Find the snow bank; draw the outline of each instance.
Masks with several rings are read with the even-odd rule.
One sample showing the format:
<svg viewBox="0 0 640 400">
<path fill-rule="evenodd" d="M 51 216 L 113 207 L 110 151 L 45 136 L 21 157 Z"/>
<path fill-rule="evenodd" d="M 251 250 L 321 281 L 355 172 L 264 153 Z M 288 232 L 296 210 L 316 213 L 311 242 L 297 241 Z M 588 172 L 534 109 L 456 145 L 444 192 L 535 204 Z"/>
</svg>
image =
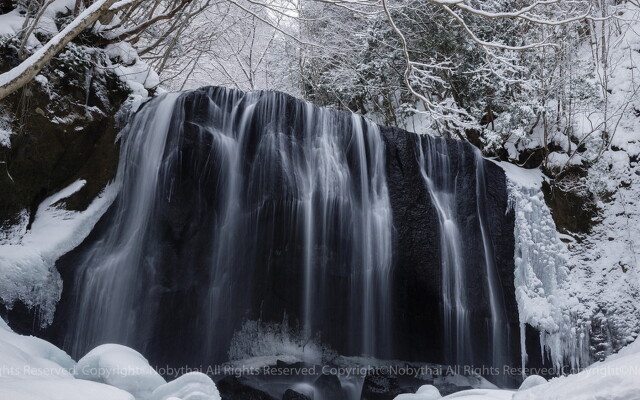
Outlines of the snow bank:
<svg viewBox="0 0 640 400">
<path fill-rule="evenodd" d="M 76 364 L 66 353 L 50 343 L 36 337 L 19 335 L 11 331 L 4 320 L 0 318 L 0 399 L 15 400 L 185 400 L 220 400 L 220 395 L 213 381 L 206 375 L 199 373 L 188 373 L 168 383 L 150 366 L 145 358 L 136 351 L 121 345 L 108 344 L 97 347 L 86 355 Z"/>
<path fill-rule="evenodd" d="M 626 400 L 637 399 L 640 394 L 640 341 L 636 341 L 631 345 L 623 349 L 617 354 L 610 357 L 605 361 L 595 363 L 578 374 L 553 379 L 547 384 L 539 385 L 527 390 L 520 391 L 513 396 L 513 400 L 550 400 L 554 399 L 563 400 L 594 400 L 598 399 L 615 400 Z"/>
<path fill-rule="evenodd" d="M 75 367 L 75 362 L 66 353 L 50 343 L 36 337 L 17 335 L 11 330 L 4 320 L 0 318 L 0 358 L 4 364 L 18 364 L 24 361 L 29 361 L 29 365 L 33 365 L 45 368 L 52 368 L 51 372 L 57 376 L 66 377 L 71 377 L 70 371 Z M 13 375 L 13 378 L 18 379 L 28 377 L 25 370 L 20 370 L 18 375 Z M 6 375 L 0 374 L 0 378 Z"/>
<path fill-rule="evenodd" d="M 4 321 L 0 318 L 0 399 L 15 400 L 85 400 L 89 399 L 110 400 L 134 400 L 132 395 L 119 389 L 98 383 L 78 380 L 73 377 L 72 372 L 76 363 L 64 352 L 46 341 L 33 337 L 18 335 L 11 331 Z"/>
<path fill-rule="evenodd" d="M 39 207 L 30 230 L 25 229 L 29 218 L 23 218 L 22 223 L 0 237 L 0 300 L 9 308 L 16 301 L 21 301 L 30 308 L 39 307 L 41 324 L 45 325 L 50 323 L 62 290 L 62 281 L 54 265 L 58 258 L 81 243 L 114 199 L 117 192 L 115 184 L 110 185 L 82 212 L 68 211 L 61 207 L 61 203 L 84 186 L 85 181 L 79 180 L 43 201 Z"/>
<path fill-rule="evenodd" d="M 531 385 L 521 387 L 517 392 L 506 390 L 476 389 L 458 392 L 442 398 L 442 400 L 456 399 L 471 400 L 603 400 L 627 400 L 638 399 L 640 395 L 640 341 L 636 339 L 634 343 L 624 348 L 618 353 L 611 356 L 605 361 L 595 363 L 576 374 L 555 378 L 548 382 L 540 377 L 530 377 Z M 420 390 L 415 394 L 399 395 L 394 400 L 427 400 L 431 397 L 419 397 Z"/>
<path fill-rule="evenodd" d="M 494 389 L 473 389 L 454 393 L 443 398 L 443 400 L 453 399 L 474 400 L 511 400 L 513 396 L 513 391 Z"/>
<path fill-rule="evenodd" d="M 74 374 L 76 378 L 103 383 L 116 387 L 132 394 L 137 399 L 147 399 L 155 389 L 167 382 L 152 368 L 144 357 L 133 349 L 117 344 L 105 344 L 95 348 L 78 361 Z"/>
<path fill-rule="evenodd" d="M 521 391 L 529 389 L 534 387 L 540 385 L 547 383 L 546 379 L 538 375 L 531 375 L 525 379 L 521 385 L 518 390 Z"/>
<path fill-rule="evenodd" d="M 221 398 L 217 389 L 214 383 L 207 375 L 197 372 L 192 372 L 185 374 L 171 382 L 165 384 L 157 388 L 152 394 L 149 400 L 220 400 Z"/>
<path fill-rule="evenodd" d="M 423 385 L 417 390 L 415 394 L 403 394 L 396 396 L 394 400 L 434 400 L 441 399 L 442 397 L 438 389 L 432 385 Z"/>
<path fill-rule="evenodd" d="M 395 397 L 394 400 L 440 400 L 452 399 L 475 400 L 511 400 L 513 396 L 514 391 L 495 389 L 475 389 L 460 391 L 444 397 L 442 397 L 437 389 L 429 384 L 421 387 L 415 394 L 402 394 Z"/>
</svg>

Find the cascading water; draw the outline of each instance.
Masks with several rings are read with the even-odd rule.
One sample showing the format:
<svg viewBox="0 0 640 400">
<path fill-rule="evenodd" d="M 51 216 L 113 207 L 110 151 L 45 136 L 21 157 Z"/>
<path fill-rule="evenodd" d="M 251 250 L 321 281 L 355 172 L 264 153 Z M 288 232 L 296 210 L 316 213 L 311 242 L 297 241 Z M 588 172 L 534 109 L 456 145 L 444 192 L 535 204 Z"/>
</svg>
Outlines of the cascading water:
<svg viewBox="0 0 640 400">
<path fill-rule="evenodd" d="M 117 179 L 122 187 L 118 198 L 103 219 L 104 229 L 93 233 L 92 243 L 73 258 L 74 271 L 71 322 L 66 340 L 73 353 L 79 356 L 98 343 L 119 342 L 142 349 L 170 341 L 161 331 L 172 324 L 191 324 L 191 328 L 175 328 L 200 343 L 203 362 L 225 361 L 232 333 L 247 319 L 283 319 L 283 310 L 292 314 L 308 337 L 320 332 L 331 339 L 351 337 L 346 353 L 390 356 L 390 332 L 392 220 L 386 181 L 384 147 L 378 127 L 358 116 L 327 110 L 272 92 L 245 93 L 217 88 L 205 90 L 161 96 L 144 105 L 124 132 L 122 157 Z M 158 314 L 159 307 L 176 307 L 172 322 L 166 322 Z"/>
<path fill-rule="evenodd" d="M 488 304 L 484 327 L 490 340 L 490 359 L 493 366 L 505 365 L 507 361 L 506 354 L 509 347 L 509 329 L 501 284 L 497 270 L 488 218 L 485 170 L 485 162 L 478 150 L 471 152 L 472 164 L 475 174 L 472 183 L 476 190 L 470 194 L 468 184 L 460 184 L 465 166 L 469 164 L 461 142 L 435 139 L 421 135 L 417 140 L 418 163 L 432 202 L 437 213 L 440 230 L 440 238 L 442 277 L 442 300 L 443 308 L 445 355 L 449 363 L 461 366 L 476 365 L 480 363 L 477 347 L 487 344 L 477 342 L 478 324 L 473 322 L 470 311 L 471 303 L 479 300 L 469 296 L 469 288 L 474 285 L 467 273 L 475 268 L 482 267 L 482 274 L 474 273 L 474 277 L 480 275 L 484 281 L 478 290 Z M 473 213 L 460 214 L 460 203 L 463 198 L 475 198 L 475 209 Z M 479 230 L 481 246 L 467 243 L 476 236 L 470 233 Z M 461 187 L 468 190 L 461 192 Z"/>
<path fill-rule="evenodd" d="M 294 353 L 317 363 L 318 344 L 326 344 L 341 354 L 463 365 L 499 366 L 518 363 L 518 342 L 510 340 L 509 329 L 519 327 L 514 290 L 514 218 L 508 210 L 506 183 L 502 169 L 487 161 L 469 144 L 410 133 L 369 123 L 360 116 L 317 107 L 277 92 L 243 92 L 218 88 L 208 88 L 161 96 L 145 103 L 123 131 L 117 182 L 120 194 L 83 243 L 56 263 L 65 284 L 50 338 L 78 357 L 101 343 L 122 343 L 144 353 L 155 365 L 179 367 L 209 365 L 240 357 Z"/>
<path fill-rule="evenodd" d="M 97 344 L 112 342 L 129 343 L 137 337 L 149 336 L 151 326 L 140 319 L 157 313 L 157 293 L 153 293 L 153 286 L 148 287 L 151 291 L 140 292 L 140 281 L 154 280 L 154 253 L 148 251 L 154 235 L 153 224 L 157 188 L 160 179 L 170 124 L 173 117 L 177 94 L 167 94 L 163 100 L 143 109 L 128 130 L 135 134 L 126 136 L 121 153 L 123 162 L 120 163 L 116 179 L 120 193 L 114 204 L 117 211 L 113 216 L 112 229 L 85 253 L 83 261 L 78 265 L 77 280 L 82 289 L 78 294 L 75 318 L 69 331 L 71 348 L 77 355 Z"/>
<path fill-rule="evenodd" d="M 440 239 L 442 270 L 442 284 L 444 316 L 446 353 L 449 357 L 449 361 L 458 365 L 465 365 L 471 360 L 473 352 L 468 311 L 468 301 L 466 291 L 466 276 L 464 255 L 461 247 L 462 239 L 456 218 L 456 177 L 451 169 L 452 165 L 447 150 L 447 142 L 430 140 L 425 137 L 419 137 L 419 160 L 423 177 L 438 215 L 441 232 Z"/>
<path fill-rule="evenodd" d="M 484 256 L 486 287 L 489 297 L 489 304 L 491 312 L 490 326 L 491 338 L 491 353 L 492 365 L 496 366 L 503 365 L 507 365 L 508 361 L 506 349 L 510 339 L 509 337 L 510 331 L 507 321 L 506 308 L 502 289 L 503 285 L 500 281 L 500 276 L 497 271 L 493 242 L 489 230 L 487 207 L 487 183 L 485 177 L 485 169 L 484 160 L 479 150 L 475 150 L 474 154 L 476 162 L 476 188 L 477 210 L 481 232 Z"/>
</svg>

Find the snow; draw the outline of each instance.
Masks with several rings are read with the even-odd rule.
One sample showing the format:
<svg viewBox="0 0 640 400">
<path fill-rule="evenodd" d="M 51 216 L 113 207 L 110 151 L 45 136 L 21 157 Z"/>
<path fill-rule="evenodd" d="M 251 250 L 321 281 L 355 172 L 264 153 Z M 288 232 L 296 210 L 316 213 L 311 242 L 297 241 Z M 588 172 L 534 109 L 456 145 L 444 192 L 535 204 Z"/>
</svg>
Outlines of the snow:
<svg viewBox="0 0 640 400">
<path fill-rule="evenodd" d="M 220 395 L 213 381 L 206 375 L 199 372 L 191 372 L 183 375 L 176 379 L 157 388 L 150 396 L 148 400 L 220 400 Z"/>
<path fill-rule="evenodd" d="M 12 10 L 11 12 L 4 14 L 0 15 L 0 38 L 11 36 L 15 36 L 16 32 L 20 31 L 24 22 L 24 17 L 19 14 L 18 10 Z"/>
<path fill-rule="evenodd" d="M 442 397 L 438 389 L 432 385 L 423 385 L 417 390 L 415 394 L 402 394 L 395 397 L 395 400 L 434 400 L 441 399 Z"/>
<path fill-rule="evenodd" d="M 55 21 L 56 15 L 60 13 L 65 13 L 74 8 L 74 0 L 54 0 L 43 13 L 36 28 L 27 41 L 26 45 L 27 49 L 41 46 L 41 44 L 33 33 L 40 33 L 53 36 L 59 33 Z M 24 17 L 17 8 L 8 13 L 0 15 L 0 38 L 17 36 L 17 32 L 21 31 L 24 24 Z"/>
<path fill-rule="evenodd" d="M 72 372 L 75 367 L 75 362 L 64 352 L 46 341 L 34 337 L 18 335 L 11 331 L 4 321 L 0 318 L 0 398 L 15 400 L 85 400 L 89 399 L 112 400 L 134 400 L 130 394 L 116 388 L 97 383 L 74 379 Z"/>
<path fill-rule="evenodd" d="M 637 150 L 640 122 L 635 117 L 634 133 L 622 130 L 617 133 L 617 150 L 606 150 L 591 169 L 585 183 L 593 193 L 611 193 L 599 201 L 599 220 L 588 235 L 558 234 L 550 212 L 544 201 L 540 186 L 545 178 L 539 170 L 526 170 L 508 163 L 496 163 L 504 169 L 508 180 L 511 205 L 515 212 L 516 263 L 515 282 L 521 328 L 526 323 L 540 330 L 540 344 L 559 372 L 565 364 L 573 368 L 585 367 L 596 357 L 603 357 L 635 339 L 640 331 L 639 314 L 640 283 L 637 260 L 640 252 L 639 240 L 640 236 L 640 165 L 631 158 Z M 522 361 L 525 365 L 527 355 L 523 352 Z"/>
<path fill-rule="evenodd" d="M 618 353 L 609 357 L 605 361 L 595 363 L 578 373 L 555 378 L 547 382 L 542 377 L 532 376 L 528 378 L 517 392 L 509 390 L 489 389 L 475 389 L 462 391 L 444 397 L 441 399 L 486 400 L 630 400 L 639 398 L 640 390 L 640 340 L 624 348 Z M 420 390 L 415 394 L 405 394 L 396 396 L 394 400 L 425 400 L 438 399 L 438 397 L 421 396 Z"/>
<path fill-rule="evenodd" d="M 39 207 L 30 230 L 25 229 L 29 218 L 23 218 L 22 223 L 0 237 L 0 299 L 8 307 L 19 300 L 29 307 L 38 307 L 41 315 L 41 324 L 45 325 L 50 323 L 62 290 L 62 281 L 54 265 L 57 259 L 81 243 L 114 199 L 117 191 L 115 183 L 107 186 L 85 211 L 79 212 L 65 210 L 60 203 L 83 187 L 86 181 L 79 180 L 43 201 Z"/>
<path fill-rule="evenodd" d="M 66 14 L 73 10 L 75 6 L 75 0 L 56 0 L 50 4 L 44 12 L 38 24 L 36 31 L 37 32 L 48 35 L 54 35 L 59 32 L 55 21 L 57 14 Z"/>
<path fill-rule="evenodd" d="M 640 280 L 637 260 L 640 255 L 640 166 L 637 161 L 640 153 L 640 121 L 635 110 L 640 110 L 638 71 L 640 63 L 640 9 L 622 2 L 618 7 L 619 13 L 615 31 L 609 39 L 606 104 L 609 115 L 605 116 L 602 111 L 585 110 L 575 127 L 575 134 L 578 139 L 586 138 L 586 151 L 580 155 L 585 159 L 595 161 L 589 168 L 587 178 L 577 183 L 584 186 L 596 197 L 598 208 L 596 223 L 588 234 L 572 234 L 574 240 L 567 240 L 567 259 L 568 277 L 561 290 L 580 302 L 580 318 L 588 321 L 594 356 L 600 358 L 615 351 L 635 339 L 640 331 Z M 586 43 L 577 53 L 580 60 L 592 60 L 593 55 L 590 43 Z M 607 131 L 606 136 L 611 136 L 611 147 L 607 148 L 598 130 Z M 595 128 L 596 133 L 589 136 Z M 602 147 L 606 150 L 599 154 Z M 590 62 L 588 68 L 594 68 Z M 585 75 L 593 71 L 585 71 Z"/>
<path fill-rule="evenodd" d="M 548 155 L 547 162 L 548 168 L 555 169 L 559 170 L 565 167 L 565 165 L 580 165 L 584 162 L 580 155 L 575 155 L 571 157 L 565 153 L 556 152 L 552 152 Z"/>
<path fill-rule="evenodd" d="M 494 389 L 473 389 L 454 393 L 443 398 L 443 400 L 448 399 L 479 400 L 511 400 L 513 396 L 513 391 Z"/>
<path fill-rule="evenodd" d="M 3 113 L 0 113 L 0 147 L 4 147 L 9 148 L 11 147 L 10 136 L 13 134 L 9 117 Z M 0 170 L 0 173 L 7 172 Z"/>
<path fill-rule="evenodd" d="M 640 391 L 640 341 L 636 341 L 615 355 L 603 362 L 598 362 L 577 374 L 555 378 L 548 383 L 536 386 L 528 390 L 520 391 L 513 396 L 513 400 L 537 400 L 541 399 L 556 400 L 595 400 L 599 399 L 614 400 L 628 400 L 638 398 Z"/>
<path fill-rule="evenodd" d="M 129 43 L 123 42 L 119 42 L 114 44 L 110 44 L 105 47 L 105 52 L 109 58 L 114 59 L 117 57 L 119 57 L 122 64 L 126 65 L 130 65 L 135 63 L 139 59 L 138 55 L 136 51 Z"/>
<path fill-rule="evenodd" d="M 4 73 L 0 74 L 0 87 L 4 86 L 33 67 L 33 65 L 45 57 L 46 53 L 50 51 L 55 46 L 62 42 L 69 33 L 83 24 L 102 7 L 106 3 L 113 1 L 114 0 L 98 0 L 85 10 L 62 30 L 52 38 L 43 46 L 35 52 L 24 61 L 14 68 Z"/>
<path fill-rule="evenodd" d="M 531 375 L 526 378 L 520 386 L 518 390 L 521 391 L 529 389 L 534 387 L 540 385 L 547 383 L 546 379 L 538 375 Z"/>
<path fill-rule="evenodd" d="M 43 75 L 39 75 L 41 74 L 35 76 L 34 80 L 39 83 L 43 86 L 46 86 L 48 83 L 49 82 L 47 78 Z"/>
<path fill-rule="evenodd" d="M 122 389 L 132 394 L 137 398 L 148 398 L 154 390 L 167 382 L 149 365 L 147 360 L 139 353 L 128 347 L 116 344 L 104 344 L 93 349 L 78 361 L 75 373 L 75 378 L 104 383 Z"/>
<path fill-rule="evenodd" d="M 540 189 L 545 178 L 544 175 L 540 169 L 525 169 L 510 163 L 504 162 L 498 162 L 494 161 L 494 163 L 503 169 L 507 178 L 510 182 L 514 182 L 521 187 L 533 189 Z"/>
<path fill-rule="evenodd" d="M 125 81 L 135 96 L 148 97 L 147 89 L 154 88 L 160 84 L 158 75 L 148 64 L 141 60 L 136 51 L 129 43 L 123 42 L 108 45 L 105 50 L 109 58 L 113 62 L 112 69 L 120 78 L 124 83 Z"/>
<path fill-rule="evenodd" d="M 197 372 L 185 374 L 168 383 L 150 366 L 144 357 L 132 349 L 120 345 L 108 344 L 97 347 L 86 355 L 76 364 L 66 353 L 50 343 L 36 337 L 19 335 L 11 331 L 5 321 L 0 318 L 0 399 L 15 400 L 181 400 L 220 400 L 220 396 L 214 382 L 207 376 Z"/>
</svg>

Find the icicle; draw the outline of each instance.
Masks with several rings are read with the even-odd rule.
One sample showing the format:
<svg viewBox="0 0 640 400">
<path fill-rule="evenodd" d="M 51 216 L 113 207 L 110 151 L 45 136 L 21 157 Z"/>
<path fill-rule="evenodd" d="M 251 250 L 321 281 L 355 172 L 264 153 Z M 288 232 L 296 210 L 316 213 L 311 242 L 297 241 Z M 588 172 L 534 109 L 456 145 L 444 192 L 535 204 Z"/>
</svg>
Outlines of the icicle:
<svg viewBox="0 0 640 400">
<path fill-rule="evenodd" d="M 529 324 L 540 332 L 540 343 L 542 356 L 548 358 L 554 368 L 560 373 L 566 364 L 574 369 L 583 367 L 589 364 L 589 326 L 581 321 L 574 310 L 577 300 L 562 288 L 567 278 L 567 249 L 560 240 L 549 209 L 546 204 L 539 184 L 527 184 L 519 183 L 514 179 L 508 179 L 509 195 L 509 204 L 515 215 L 515 283 L 520 322 L 521 356 L 523 371 L 527 361 L 525 337 L 525 324 Z"/>
</svg>

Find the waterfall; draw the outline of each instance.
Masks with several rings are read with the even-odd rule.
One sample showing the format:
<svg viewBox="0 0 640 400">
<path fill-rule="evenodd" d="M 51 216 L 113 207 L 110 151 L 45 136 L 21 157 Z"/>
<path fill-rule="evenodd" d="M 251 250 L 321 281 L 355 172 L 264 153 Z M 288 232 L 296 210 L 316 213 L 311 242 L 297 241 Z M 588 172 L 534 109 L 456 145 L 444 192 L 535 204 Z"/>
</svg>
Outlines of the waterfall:
<svg viewBox="0 0 640 400">
<path fill-rule="evenodd" d="M 434 141 L 426 137 L 419 137 L 418 149 L 422 175 L 438 215 L 441 232 L 440 239 L 442 270 L 442 289 L 444 313 L 445 338 L 446 352 L 450 362 L 459 365 L 468 364 L 472 357 L 473 352 L 471 341 L 470 323 L 468 312 L 468 300 L 466 292 L 466 275 L 462 245 L 462 239 L 457 221 L 456 184 L 455 180 L 456 176 L 453 172 L 445 141 Z"/>
<path fill-rule="evenodd" d="M 56 263 L 65 284 L 54 322 L 54 339 L 77 358 L 101 343 L 120 343 L 137 349 L 157 365 L 198 366 L 227 361 L 231 355 L 263 356 L 266 350 L 281 354 L 288 345 L 267 343 L 258 338 L 284 337 L 302 358 L 313 355 L 303 349 L 328 346 L 340 354 L 464 365 L 500 366 L 517 363 L 518 344 L 510 338 L 510 330 L 519 327 L 514 289 L 514 218 L 509 211 L 504 173 L 467 143 L 412 134 L 395 128 L 378 126 L 354 114 L 321 108 L 277 92 L 244 92 L 212 87 L 175 94 L 164 94 L 145 103 L 121 133 L 121 155 L 115 186 L 119 188 L 118 196 L 83 243 Z"/>
<path fill-rule="evenodd" d="M 77 299 L 76 312 L 68 338 L 71 348 L 77 354 L 84 354 L 95 345 L 110 342 L 130 343 L 134 338 L 148 336 L 151 327 L 138 318 L 132 318 L 134 312 L 136 317 L 153 315 L 156 311 L 157 301 L 156 294 L 142 291 L 141 281 L 153 278 L 153 255 L 148 251 L 148 246 L 153 240 L 153 216 L 157 194 L 157 189 L 161 175 L 167 138 L 178 94 L 166 94 L 163 99 L 143 109 L 133 121 L 122 144 L 121 160 L 115 180 L 121 191 L 115 201 L 116 207 L 109 232 L 87 251 L 82 262 L 77 267 L 77 285 L 82 288 Z M 139 307 L 147 307 L 141 313 Z"/>
<path fill-rule="evenodd" d="M 486 286 L 489 296 L 489 303 L 491 314 L 490 322 L 491 342 L 491 353 L 492 365 L 507 365 L 508 361 L 507 355 L 506 346 L 509 341 L 510 330 L 507 322 L 505 303 L 502 290 L 503 285 L 500 281 L 500 276 L 497 271 L 492 239 L 489 230 L 487 207 L 488 198 L 487 193 L 487 183 L 485 177 L 485 169 L 484 160 L 479 150 L 475 150 L 474 154 L 476 162 L 476 188 L 477 210 L 482 238 L 486 282 Z"/>
<path fill-rule="evenodd" d="M 202 361 L 225 361 L 231 336 L 246 319 L 281 319 L 285 309 L 310 339 L 322 331 L 323 339 L 350 338 L 347 353 L 385 357 L 390 355 L 392 324 L 390 315 L 391 289 L 392 218 L 385 172 L 385 149 L 378 127 L 358 116 L 320 108 L 274 92 L 240 92 L 217 87 L 198 91 L 163 95 L 145 104 L 122 133 L 122 154 L 117 179 L 121 189 L 118 197 L 87 245 L 73 260 L 74 270 L 69 332 L 65 342 L 76 356 L 103 342 L 124 343 L 143 351 L 157 341 L 168 342 L 162 330 L 173 323 L 186 325 L 173 327 L 198 342 Z M 176 307 L 169 324 L 159 307 Z"/>
<path fill-rule="evenodd" d="M 471 152 L 463 151 L 464 143 L 457 141 L 437 139 L 420 135 L 417 139 L 417 156 L 423 180 L 437 214 L 440 232 L 441 276 L 445 353 L 448 362 L 460 366 L 479 365 L 478 346 L 489 346 L 488 358 L 493 366 L 506 365 L 509 345 L 509 329 L 500 278 L 497 269 L 488 215 L 487 183 L 485 177 L 485 161 L 477 149 Z M 477 276 L 483 277 L 478 292 L 486 302 L 485 323 L 479 326 L 472 321 L 471 306 L 481 300 L 469 294 Z M 461 198 L 476 200 L 473 214 L 460 213 Z M 481 343 L 476 337 L 483 328 L 490 343 Z M 465 171 L 471 165 L 475 173 L 473 177 L 465 176 Z M 468 242 L 479 236 L 481 245 Z M 482 273 L 472 270 L 481 267 Z M 479 235 L 473 235 L 476 230 Z M 475 190 L 469 191 L 472 186 Z"/>
</svg>

